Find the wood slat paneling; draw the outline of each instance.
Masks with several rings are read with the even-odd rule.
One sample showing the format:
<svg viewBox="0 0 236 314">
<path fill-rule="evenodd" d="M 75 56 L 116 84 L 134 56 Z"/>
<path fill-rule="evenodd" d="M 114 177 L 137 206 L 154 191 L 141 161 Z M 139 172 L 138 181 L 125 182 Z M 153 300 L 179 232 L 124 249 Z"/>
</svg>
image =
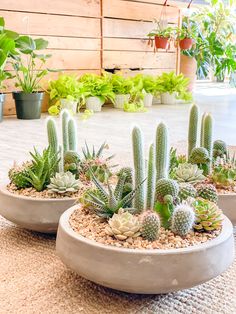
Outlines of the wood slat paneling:
<svg viewBox="0 0 236 314">
<path fill-rule="evenodd" d="M 129 1 L 117 0 L 103 0 L 103 13 L 104 17 L 120 18 L 125 19 L 138 20 L 151 21 L 155 19 L 160 19 L 161 14 L 165 14 L 165 18 L 172 23 L 177 23 L 178 15 L 178 9 L 174 7 L 170 6 L 165 7 L 163 12 L 163 6 L 149 3 L 145 3 Z"/>
<path fill-rule="evenodd" d="M 115 38 L 104 38 L 103 41 L 103 49 L 106 50 L 112 50 L 131 51 L 136 51 L 153 52 L 154 48 L 149 45 L 148 44 L 148 39 L 135 39 Z M 176 50 L 173 43 L 171 43 L 171 47 L 170 51 L 173 52 Z"/>
<path fill-rule="evenodd" d="M 137 52 L 115 51 L 103 51 L 103 68 L 108 69 L 119 68 L 123 69 L 124 68 L 157 68 L 161 69 L 164 68 L 168 68 L 172 69 L 176 67 L 176 53 L 163 53 L 159 52 L 155 53 Z"/>
<path fill-rule="evenodd" d="M 33 0 L 1 0 L 0 5 L 0 10 L 19 11 L 29 12 L 48 13 L 67 15 L 85 16 L 100 17 L 100 0 L 41 0 L 37 1 Z"/>
<path fill-rule="evenodd" d="M 7 11 L 0 11 L 0 16 L 4 16 L 6 23 L 6 27 L 10 29 L 14 30 L 22 34 L 26 33 L 32 35 L 42 35 L 74 37 L 89 37 L 100 38 L 101 34 L 100 23 L 100 19 L 96 18 L 91 18 L 70 16 L 66 16 L 45 14 L 28 13 Z"/>
</svg>

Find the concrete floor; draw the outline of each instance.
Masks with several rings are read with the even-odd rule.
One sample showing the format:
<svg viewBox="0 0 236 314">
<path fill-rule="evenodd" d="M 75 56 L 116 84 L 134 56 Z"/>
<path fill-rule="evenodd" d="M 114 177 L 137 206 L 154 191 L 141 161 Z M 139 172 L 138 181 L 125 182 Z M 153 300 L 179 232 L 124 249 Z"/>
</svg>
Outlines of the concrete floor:
<svg viewBox="0 0 236 314">
<path fill-rule="evenodd" d="M 169 127 L 171 144 L 183 143 L 187 137 L 189 104 L 179 104 L 174 106 L 155 105 L 145 113 L 126 113 L 110 107 L 104 107 L 102 112 L 94 114 L 89 120 L 83 121 L 77 116 L 78 126 L 78 131 L 79 147 L 83 146 L 85 140 L 90 144 L 94 144 L 97 148 L 104 140 L 109 143 L 111 153 L 115 153 L 121 164 L 125 162 L 131 162 L 131 156 L 132 150 L 130 133 L 133 125 L 139 125 L 142 129 L 144 133 L 146 149 L 154 139 L 155 130 L 157 125 L 160 121 L 164 121 Z M 28 151 L 32 150 L 34 146 L 41 149 L 47 145 L 47 138 L 45 130 L 45 120 L 48 115 L 43 115 L 42 120 L 18 120 L 13 117 L 6 118 L 0 125 L 0 178 L 5 177 L 6 171 L 12 164 L 14 160 L 23 161 L 28 155 Z M 194 97 L 196 102 L 200 107 L 202 112 L 207 111 L 213 114 L 215 121 L 215 132 L 214 137 L 225 140 L 230 145 L 235 145 L 236 141 L 236 89 L 231 89 L 223 84 L 202 83 L 197 85 Z"/>
</svg>

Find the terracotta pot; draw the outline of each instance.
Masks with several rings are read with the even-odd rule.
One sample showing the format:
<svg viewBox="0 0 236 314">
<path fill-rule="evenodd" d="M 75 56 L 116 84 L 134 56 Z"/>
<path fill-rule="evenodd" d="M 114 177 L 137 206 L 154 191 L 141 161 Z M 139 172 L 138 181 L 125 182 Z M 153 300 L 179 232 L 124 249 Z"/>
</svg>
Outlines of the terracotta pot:
<svg viewBox="0 0 236 314">
<path fill-rule="evenodd" d="M 193 44 L 193 39 L 191 38 L 185 38 L 179 41 L 179 45 L 181 49 L 182 50 L 186 50 L 191 48 Z"/>
<path fill-rule="evenodd" d="M 180 63 L 180 73 L 184 74 L 184 76 L 188 77 L 190 81 L 189 84 L 188 90 L 191 91 L 194 89 L 194 85 L 196 80 L 197 62 L 196 62 L 195 58 L 194 58 L 181 54 Z"/>
<path fill-rule="evenodd" d="M 163 37 L 155 36 L 155 45 L 157 49 L 161 48 L 162 49 L 168 49 L 169 47 L 168 48 L 169 44 L 169 38 Z"/>
</svg>

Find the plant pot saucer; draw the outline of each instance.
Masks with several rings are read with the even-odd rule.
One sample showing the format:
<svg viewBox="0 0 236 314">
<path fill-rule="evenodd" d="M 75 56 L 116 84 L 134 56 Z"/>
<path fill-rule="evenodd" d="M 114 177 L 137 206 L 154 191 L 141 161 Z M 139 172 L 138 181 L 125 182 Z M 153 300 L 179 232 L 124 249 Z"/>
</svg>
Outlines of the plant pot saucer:
<svg viewBox="0 0 236 314">
<path fill-rule="evenodd" d="M 236 193 L 228 193 L 226 194 L 218 194 L 218 206 L 222 209 L 224 214 L 230 219 L 233 225 L 236 225 Z"/>
<path fill-rule="evenodd" d="M 0 213 L 3 217 L 12 222 L 24 228 L 34 231 L 45 233 L 56 233 L 60 216 L 67 209 L 74 204 L 76 199 L 74 198 L 54 199 L 56 198 L 46 199 L 29 197 L 15 194 L 9 192 L 6 187 L 6 184 L 2 184 L 0 187 Z"/>
<path fill-rule="evenodd" d="M 185 248 L 164 250 L 156 249 L 135 249 L 121 248 L 102 244 L 86 238 L 73 231 L 69 222 L 69 218 L 79 205 L 72 207 L 63 213 L 60 219 L 57 236 L 56 247 L 57 252 L 62 261 L 71 269 L 83 277 L 98 284 L 114 289 L 131 293 L 156 294 L 171 292 L 193 287 L 209 280 L 219 275 L 223 272 L 230 266 L 234 259 L 234 249 L 233 230 L 232 225 L 228 218 L 224 217 L 223 227 L 221 233 L 214 239 L 204 243 L 194 246 Z"/>
</svg>

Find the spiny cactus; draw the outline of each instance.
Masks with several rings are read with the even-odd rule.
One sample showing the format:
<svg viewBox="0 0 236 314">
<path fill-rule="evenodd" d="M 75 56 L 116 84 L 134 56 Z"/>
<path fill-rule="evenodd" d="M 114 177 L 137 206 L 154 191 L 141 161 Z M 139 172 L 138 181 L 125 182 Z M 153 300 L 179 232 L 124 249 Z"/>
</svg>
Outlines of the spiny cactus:
<svg viewBox="0 0 236 314">
<path fill-rule="evenodd" d="M 55 119 L 49 118 L 47 120 L 47 126 L 48 142 L 51 149 L 55 154 L 58 153 L 59 148 L 58 139 L 57 129 L 56 124 L 54 120 Z"/>
<path fill-rule="evenodd" d="M 194 213 L 193 208 L 186 204 L 179 204 L 175 209 L 171 218 L 171 230 L 176 234 L 182 236 L 186 236 L 192 228 L 194 223 L 195 217 Z"/>
<path fill-rule="evenodd" d="M 218 201 L 218 196 L 217 191 L 214 185 L 210 184 L 199 184 L 197 187 L 197 196 L 215 203 L 219 202 Z"/>
<path fill-rule="evenodd" d="M 145 168 L 144 151 L 143 136 L 141 131 L 138 127 L 134 127 L 133 131 L 132 131 L 133 153 L 134 166 L 135 174 L 135 190 L 145 179 Z M 134 202 L 134 207 L 139 211 L 137 212 L 142 212 L 146 204 L 145 203 L 145 185 L 143 184 L 138 190 L 135 195 Z"/>
<path fill-rule="evenodd" d="M 208 174 L 210 173 L 211 167 L 212 154 L 213 144 L 212 135 L 213 137 L 212 131 L 213 133 L 213 120 L 211 115 L 209 114 L 207 114 L 204 119 L 204 126 L 203 147 L 207 149 L 209 157 L 210 160 L 206 163 L 206 168 L 205 173 Z"/>
<path fill-rule="evenodd" d="M 160 228 L 161 225 L 159 216 L 155 213 L 150 211 L 149 213 L 149 211 L 145 213 L 143 218 L 142 221 L 142 226 L 141 231 L 142 237 L 150 241 L 153 241 L 157 239 L 159 234 Z"/>
<path fill-rule="evenodd" d="M 68 122 L 68 138 L 69 150 L 74 151 L 78 150 L 77 149 L 77 130 L 75 120 L 70 118 Z"/>
<path fill-rule="evenodd" d="M 155 158 L 154 151 L 154 147 L 153 143 L 150 147 L 149 151 L 148 168 L 147 188 L 146 209 L 153 209 L 154 203 L 155 192 L 156 178 Z"/>
<path fill-rule="evenodd" d="M 214 140 L 213 147 L 213 157 L 216 158 L 218 157 L 223 158 L 226 154 L 227 156 L 227 146 L 225 142 L 221 140 L 216 140 L 215 142 Z"/>
<path fill-rule="evenodd" d="M 64 153 L 69 150 L 69 144 L 68 127 L 68 123 L 70 118 L 70 114 L 69 114 L 68 110 L 64 110 L 61 112 L 62 128 L 63 144 L 63 149 Z"/>
<path fill-rule="evenodd" d="M 156 180 L 157 180 L 168 177 L 169 167 L 169 158 L 168 137 L 168 131 L 166 126 L 164 123 L 160 123 L 157 128 L 156 133 Z"/>
<path fill-rule="evenodd" d="M 208 113 L 204 113 L 202 116 L 201 122 L 201 126 L 200 141 L 200 146 L 203 147 L 204 145 L 204 120 L 207 114 Z"/>
<path fill-rule="evenodd" d="M 174 198 L 173 199 L 177 198 L 179 191 L 179 187 L 178 183 L 174 180 L 170 179 L 163 179 L 165 178 L 158 180 L 156 184 L 156 199 L 160 201 L 164 201 L 163 200 L 166 195 L 170 195 Z"/>
<path fill-rule="evenodd" d="M 178 195 L 180 199 L 180 201 L 184 201 L 188 199 L 189 197 L 191 198 L 195 198 L 197 194 L 197 190 L 196 189 L 192 184 L 187 183 L 183 183 L 179 185 L 179 193 Z"/>
<path fill-rule="evenodd" d="M 64 155 L 64 167 L 65 171 L 69 171 L 76 175 L 77 175 L 78 171 L 78 163 L 80 162 L 80 158 L 78 153 L 74 151 L 66 151 Z"/>
<path fill-rule="evenodd" d="M 8 175 L 11 182 L 12 183 L 19 189 L 26 188 L 31 186 L 30 182 L 28 180 L 30 177 L 28 169 L 31 168 L 32 168 L 32 163 L 28 163 L 30 162 L 20 165 L 22 166 L 17 166 L 15 165 L 9 170 Z"/>
<path fill-rule="evenodd" d="M 193 149 L 194 148 L 195 148 L 197 144 L 198 126 L 198 122 L 199 110 L 198 106 L 194 104 L 191 108 L 190 113 L 189 123 L 188 138 L 188 158 L 190 158 L 191 153 Z"/>
</svg>

